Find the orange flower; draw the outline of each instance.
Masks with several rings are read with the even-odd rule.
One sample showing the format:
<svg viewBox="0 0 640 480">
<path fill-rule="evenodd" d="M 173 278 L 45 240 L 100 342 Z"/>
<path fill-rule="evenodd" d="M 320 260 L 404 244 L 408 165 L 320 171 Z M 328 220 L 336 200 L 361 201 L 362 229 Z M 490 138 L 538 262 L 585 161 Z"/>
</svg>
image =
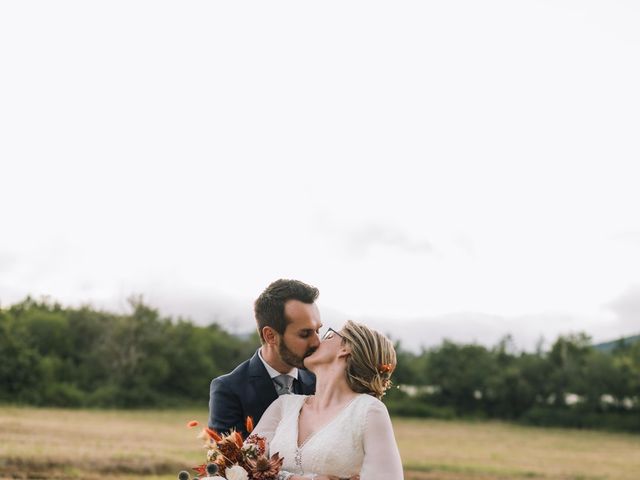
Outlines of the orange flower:
<svg viewBox="0 0 640 480">
<path fill-rule="evenodd" d="M 242 436 L 239 432 L 235 431 L 234 430 L 233 435 L 236 445 L 239 447 L 237 448 L 242 448 L 243 444 L 243 441 Z"/>
<path fill-rule="evenodd" d="M 378 371 L 381 373 L 390 373 L 392 370 L 392 365 L 390 364 L 382 364 L 378 367 Z"/>
<path fill-rule="evenodd" d="M 199 425 L 199 422 L 195 420 L 193 420 L 188 422 L 187 427 L 191 428 L 195 427 Z"/>
<path fill-rule="evenodd" d="M 205 430 L 209 437 L 218 442 L 222 440 L 222 437 L 214 430 L 207 427 L 205 427 Z"/>
<path fill-rule="evenodd" d="M 254 427 L 253 420 L 251 416 L 248 416 L 246 420 L 246 429 L 249 434 L 251 433 Z"/>
</svg>

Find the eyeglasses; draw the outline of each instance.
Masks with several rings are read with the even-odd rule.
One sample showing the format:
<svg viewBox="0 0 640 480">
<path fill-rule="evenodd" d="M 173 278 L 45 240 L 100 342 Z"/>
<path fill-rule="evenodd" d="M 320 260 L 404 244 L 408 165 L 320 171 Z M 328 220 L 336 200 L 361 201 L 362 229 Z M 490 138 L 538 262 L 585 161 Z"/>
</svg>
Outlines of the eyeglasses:
<svg viewBox="0 0 640 480">
<path fill-rule="evenodd" d="M 334 334 L 340 337 L 340 338 L 344 338 L 343 335 L 333 329 L 329 327 L 323 336 L 321 340 L 326 340 L 330 339 L 334 337 Z"/>
</svg>

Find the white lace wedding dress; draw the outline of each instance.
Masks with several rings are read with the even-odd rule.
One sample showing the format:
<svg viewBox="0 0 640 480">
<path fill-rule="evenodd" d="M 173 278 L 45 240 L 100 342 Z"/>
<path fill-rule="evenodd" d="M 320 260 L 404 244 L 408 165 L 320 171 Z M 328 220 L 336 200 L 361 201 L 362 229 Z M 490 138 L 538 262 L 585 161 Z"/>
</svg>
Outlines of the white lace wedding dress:
<svg viewBox="0 0 640 480">
<path fill-rule="evenodd" d="M 359 474 L 361 480 L 403 480 L 403 473 L 401 461 L 388 412 L 384 404 L 373 396 L 360 394 L 339 413 L 336 417 L 306 440 L 302 445 L 298 445 L 298 422 L 299 414 L 307 397 L 303 395 L 282 395 L 267 409 L 253 433 L 266 437 L 271 455 L 277 452 L 284 458 L 282 470 L 299 475 L 319 474 L 347 478 Z"/>
</svg>

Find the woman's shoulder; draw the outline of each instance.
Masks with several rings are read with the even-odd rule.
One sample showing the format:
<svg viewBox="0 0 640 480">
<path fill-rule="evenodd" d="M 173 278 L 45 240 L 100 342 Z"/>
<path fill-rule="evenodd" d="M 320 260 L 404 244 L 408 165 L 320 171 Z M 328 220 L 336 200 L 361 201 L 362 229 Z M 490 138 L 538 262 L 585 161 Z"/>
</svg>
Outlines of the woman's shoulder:
<svg viewBox="0 0 640 480">
<path fill-rule="evenodd" d="M 281 395 L 273 402 L 276 403 L 276 402 L 284 408 L 290 408 L 301 405 L 307 399 L 308 395 L 292 394 L 287 394 L 285 395 Z"/>
<path fill-rule="evenodd" d="M 368 415 L 371 412 L 387 412 L 386 405 L 382 401 L 375 397 L 371 395 L 362 393 L 357 396 L 353 402 L 354 406 L 356 406 L 356 409 Z"/>
<path fill-rule="evenodd" d="M 386 407 L 382 401 L 374 396 L 369 394 L 363 393 L 359 393 L 357 399 L 364 404 L 366 404 L 372 406 L 386 408 Z"/>
<path fill-rule="evenodd" d="M 306 397 L 305 395 L 289 394 L 282 395 L 275 399 L 269 406 L 265 414 L 268 412 L 273 416 L 280 418 L 288 417 L 299 411 Z"/>
<path fill-rule="evenodd" d="M 380 416 L 385 417 L 389 417 L 388 409 L 384 403 L 379 399 L 371 395 L 367 394 L 360 394 L 357 400 L 361 406 L 360 410 L 366 412 L 366 417 L 372 417 L 370 416 L 378 417 Z"/>
</svg>

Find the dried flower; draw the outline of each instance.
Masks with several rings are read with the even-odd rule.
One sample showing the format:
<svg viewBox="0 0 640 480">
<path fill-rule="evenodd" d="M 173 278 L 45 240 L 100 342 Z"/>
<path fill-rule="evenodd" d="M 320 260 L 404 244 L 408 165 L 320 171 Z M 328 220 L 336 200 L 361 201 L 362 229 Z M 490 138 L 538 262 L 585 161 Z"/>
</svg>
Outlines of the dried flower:
<svg viewBox="0 0 640 480">
<path fill-rule="evenodd" d="M 193 468 L 201 478 L 215 480 L 276 480 L 284 459 L 277 454 L 270 458 L 265 456 L 266 448 L 266 439 L 256 434 L 249 435 L 245 443 L 241 434 L 234 430 L 223 436 L 211 428 L 205 427 L 197 437 L 205 440 L 205 444 L 207 464 L 200 465 Z M 253 430 L 253 418 L 248 417 L 245 424 L 249 432 Z M 186 426 L 193 427 L 198 426 L 196 421 L 189 421 Z"/>
<path fill-rule="evenodd" d="M 239 432 L 235 431 L 230 435 L 233 435 L 234 438 L 237 446 L 239 447 L 237 448 L 241 448 L 243 444 L 243 440 L 242 436 Z"/>
<path fill-rule="evenodd" d="M 241 436 L 236 432 L 232 432 L 224 437 L 218 443 L 218 448 L 224 457 L 225 457 L 227 466 L 237 463 L 242 460 L 242 455 L 241 451 L 242 443 Z M 238 445 L 238 437 L 241 439 Z"/>
<path fill-rule="evenodd" d="M 270 458 L 266 456 L 261 456 L 254 460 L 248 460 L 247 463 L 252 480 L 274 480 L 276 479 L 282 465 L 284 458 L 280 457 L 278 453 L 276 453 Z"/>
<path fill-rule="evenodd" d="M 217 460 L 215 462 L 218 467 L 220 476 L 224 476 L 226 473 L 226 468 L 232 464 L 228 465 L 224 456 L 219 456 Z"/>
<path fill-rule="evenodd" d="M 210 462 L 217 462 L 218 459 L 221 455 L 220 451 L 216 449 L 212 448 L 207 451 L 207 461 Z"/>
<path fill-rule="evenodd" d="M 257 456 L 264 455 L 266 451 L 266 439 L 263 437 L 254 434 L 249 436 L 246 440 L 244 444 L 244 448 L 250 449 L 250 447 L 254 447 L 257 452 L 257 454 L 249 458 L 256 458 Z"/>
<path fill-rule="evenodd" d="M 256 445 L 252 444 L 244 444 L 241 450 L 242 456 L 245 461 L 248 459 L 254 459 L 258 457 L 259 455 Z"/>
<path fill-rule="evenodd" d="M 248 472 L 244 468 L 239 465 L 234 465 L 226 469 L 226 480 L 249 480 Z"/>
<path fill-rule="evenodd" d="M 217 442 L 220 442 L 222 439 L 222 437 L 214 430 L 207 427 L 205 427 L 205 431 L 209 437 Z"/>
</svg>

